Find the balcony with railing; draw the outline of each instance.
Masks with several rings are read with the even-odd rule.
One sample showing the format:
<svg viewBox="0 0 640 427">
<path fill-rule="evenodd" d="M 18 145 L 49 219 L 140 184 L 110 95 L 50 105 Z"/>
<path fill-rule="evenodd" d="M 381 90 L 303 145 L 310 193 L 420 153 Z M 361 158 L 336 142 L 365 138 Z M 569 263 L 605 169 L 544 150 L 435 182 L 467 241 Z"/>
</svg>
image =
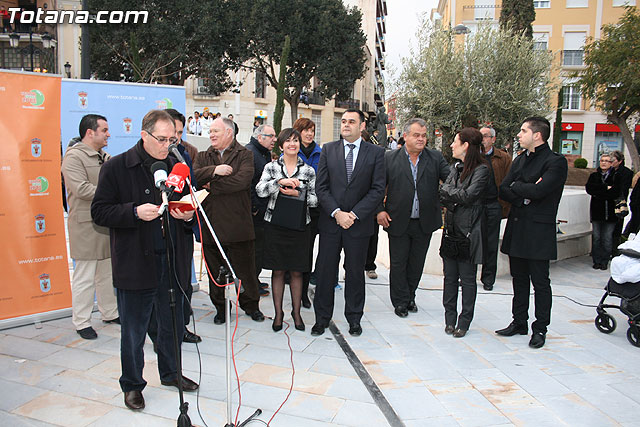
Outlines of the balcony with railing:
<svg viewBox="0 0 640 427">
<path fill-rule="evenodd" d="M 583 58 L 584 50 L 563 50 L 563 66 L 574 67 L 583 66 L 584 64 Z"/>
<path fill-rule="evenodd" d="M 312 90 L 314 91 L 305 91 L 301 93 L 300 98 L 301 102 L 307 105 L 318 105 L 325 106 L 325 97 L 318 91 Z"/>
<path fill-rule="evenodd" d="M 360 100 L 351 98 L 344 100 L 335 100 L 335 107 L 337 108 L 352 109 L 360 109 Z"/>
</svg>

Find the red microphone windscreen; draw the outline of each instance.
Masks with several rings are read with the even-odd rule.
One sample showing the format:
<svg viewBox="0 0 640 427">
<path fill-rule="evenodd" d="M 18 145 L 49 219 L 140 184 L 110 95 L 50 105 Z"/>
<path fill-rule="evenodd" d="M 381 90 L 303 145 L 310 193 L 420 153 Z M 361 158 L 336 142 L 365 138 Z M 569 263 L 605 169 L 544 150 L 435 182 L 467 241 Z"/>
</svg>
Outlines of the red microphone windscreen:
<svg viewBox="0 0 640 427">
<path fill-rule="evenodd" d="M 186 164 L 182 163 L 176 163 L 173 168 L 171 172 L 173 174 L 179 175 L 180 176 L 184 179 L 186 179 L 190 174 L 190 170 L 188 166 Z"/>
</svg>

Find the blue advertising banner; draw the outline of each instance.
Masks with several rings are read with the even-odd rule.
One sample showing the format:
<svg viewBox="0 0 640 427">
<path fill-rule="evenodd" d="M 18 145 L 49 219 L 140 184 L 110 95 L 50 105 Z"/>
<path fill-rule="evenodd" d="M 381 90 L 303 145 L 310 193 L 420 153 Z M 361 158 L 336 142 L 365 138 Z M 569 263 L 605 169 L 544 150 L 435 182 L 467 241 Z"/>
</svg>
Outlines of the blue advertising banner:
<svg viewBox="0 0 640 427">
<path fill-rule="evenodd" d="M 82 117 L 87 114 L 99 114 L 105 116 L 108 122 L 111 136 L 105 149 L 112 156 L 123 152 L 130 148 L 140 139 L 142 117 L 150 110 L 159 109 L 174 108 L 184 114 L 185 106 L 185 87 L 131 83 L 97 81 L 89 80 L 63 79 L 61 87 L 61 136 L 63 152 L 65 152 L 70 140 L 75 137 L 79 137 L 79 124 Z"/>
</svg>

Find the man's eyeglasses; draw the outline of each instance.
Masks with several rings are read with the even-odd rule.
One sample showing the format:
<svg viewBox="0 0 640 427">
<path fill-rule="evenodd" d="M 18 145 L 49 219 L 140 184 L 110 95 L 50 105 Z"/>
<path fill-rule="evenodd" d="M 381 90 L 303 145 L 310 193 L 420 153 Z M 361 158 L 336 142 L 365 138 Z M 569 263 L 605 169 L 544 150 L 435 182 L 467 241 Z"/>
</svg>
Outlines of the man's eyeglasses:
<svg viewBox="0 0 640 427">
<path fill-rule="evenodd" d="M 266 137 L 273 138 L 277 136 L 274 134 L 260 134 L 264 137 Z"/>
<path fill-rule="evenodd" d="M 178 140 L 178 139 L 174 137 L 170 138 L 162 137 L 159 138 L 154 135 L 150 132 L 147 131 L 147 133 L 153 137 L 155 139 L 162 144 L 170 143 L 171 144 L 175 144 Z"/>
</svg>

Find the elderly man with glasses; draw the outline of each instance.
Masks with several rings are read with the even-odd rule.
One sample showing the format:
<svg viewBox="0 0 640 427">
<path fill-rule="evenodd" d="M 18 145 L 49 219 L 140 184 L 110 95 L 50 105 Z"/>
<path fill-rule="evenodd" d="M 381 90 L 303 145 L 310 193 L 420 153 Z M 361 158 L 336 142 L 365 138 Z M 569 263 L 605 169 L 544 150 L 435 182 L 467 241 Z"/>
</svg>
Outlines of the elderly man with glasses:
<svg viewBox="0 0 640 427">
<path fill-rule="evenodd" d="M 95 223 L 110 229 L 113 283 L 116 289 L 121 325 L 121 363 L 122 373 L 119 381 L 127 408 L 137 410 L 145 407 L 142 391 L 147 384 L 143 377 L 144 358 L 143 347 L 152 311 L 156 309 L 158 369 L 161 385 L 178 387 L 180 377 L 184 391 L 195 391 L 199 385 L 189 379 L 178 375 L 178 364 L 174 348 L 173 325 L 169 300 L 169 290 L 174 288 L 177 300 L 176 315 L 178 338 L 184 335 L 183 308 L 183 290 L 186 285 L 176 279 L 189 277 L 190 269 L 187 235 L 183 230 L 193 225 L 193 211 L 185 212 L 175 209 L 170 211 L 168 227 L 164 227 L 159 212 L 159 206 L 162 202 L 161 190 L 156 187 L 151 169 L 159 161 L 170 171 L 178 161 L 169 155 L 168 146 L 175 141 L 176 130 L 173 118 L 163 110 L 152 110 L 143 117 L 141 137 L 137 144 L 124 153 L 114 157 L 103 165 L 91 209 L 91 214 Z M 181 195 L 173 194 L 171 200 L 179 199 Z M 175 270 L 172 275 L 169 262 Z M 170 243 L 167 254 L 167 239 Z"/>
</svg>

